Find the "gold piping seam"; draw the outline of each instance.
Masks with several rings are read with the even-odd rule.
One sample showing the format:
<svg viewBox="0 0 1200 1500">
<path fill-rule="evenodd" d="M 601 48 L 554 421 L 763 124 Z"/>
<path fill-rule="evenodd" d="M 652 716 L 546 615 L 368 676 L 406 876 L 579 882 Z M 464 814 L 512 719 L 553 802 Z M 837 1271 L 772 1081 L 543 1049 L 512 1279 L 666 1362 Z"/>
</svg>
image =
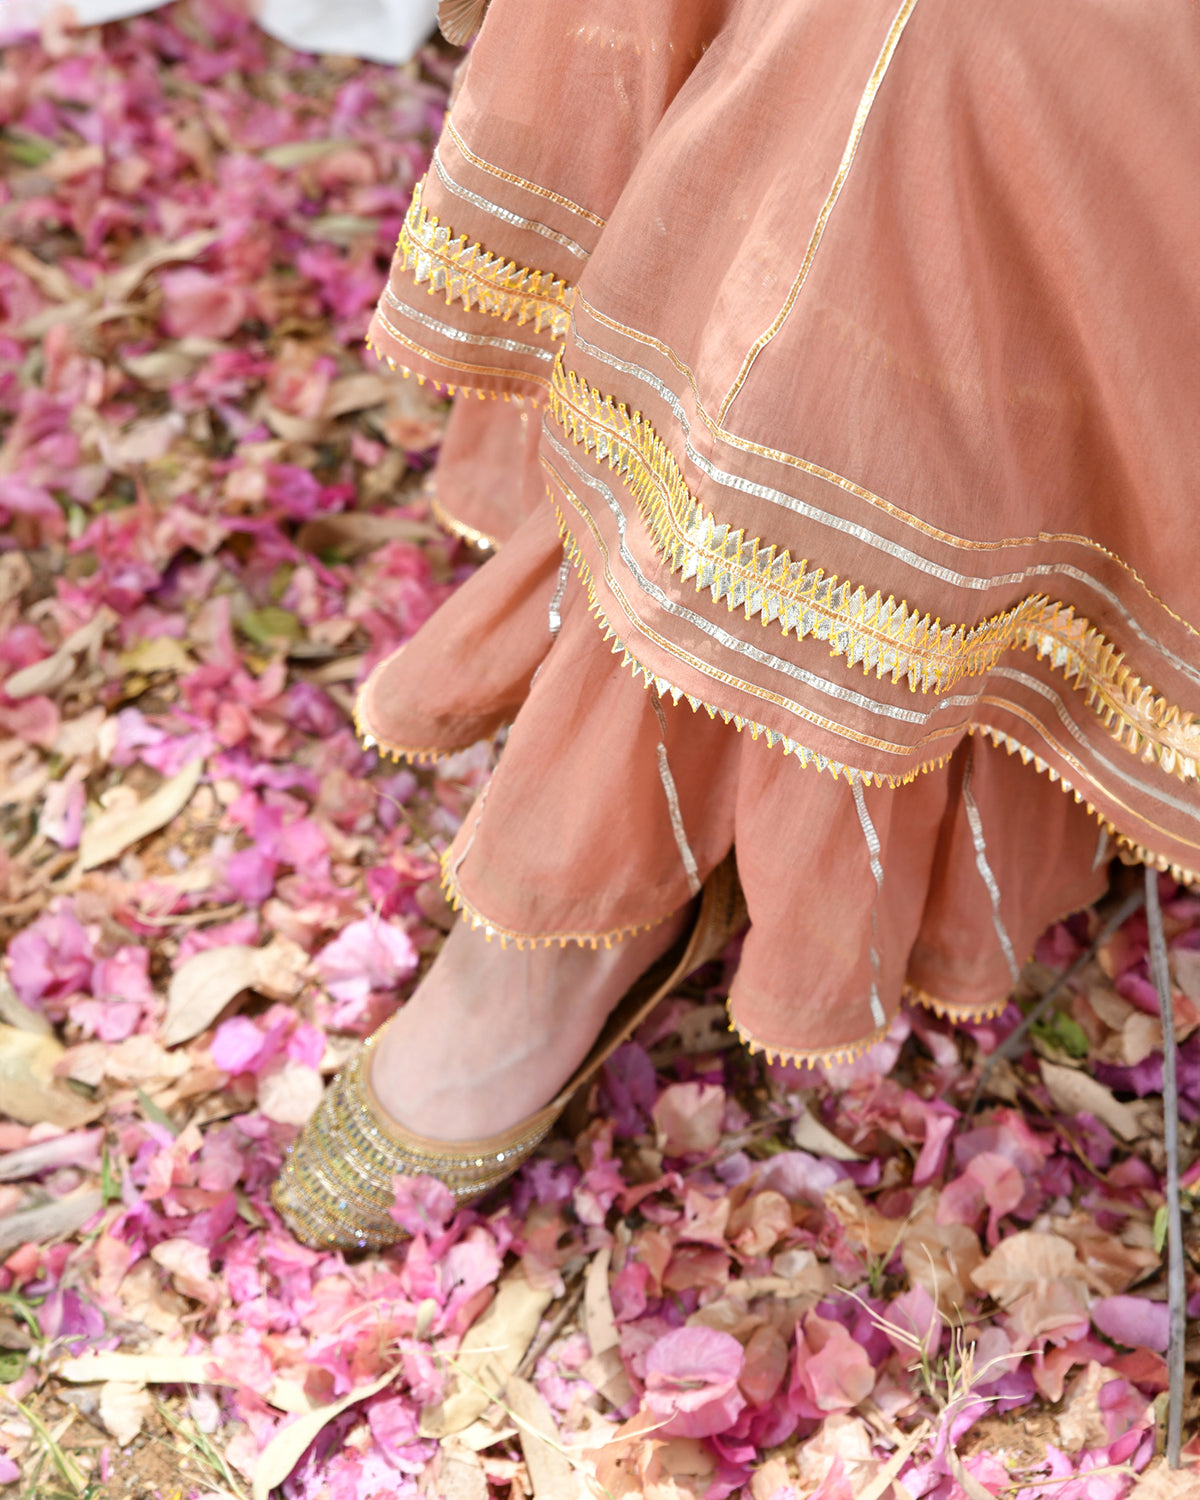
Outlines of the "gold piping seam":
<svg viewBox="0 0 1200 1500">
<path fill-rule="evenodd" d="M 614 943 L 661 925 L 673 912 L 646 922 L 626 925 L 598 932 L 577 931 L 536 934 L 517 931 L 496 922 L 481 912 L 465 895 L 450 864 L 452 846 L 441 855 L 442 870 L 441 887 L 450 905 L 473 929 L 482 931 L 487 941 L 497 938 L 504 949 L 510 944 L 521 950 L 558 945 L 561 949 L 571 943 L 596 950 L 600 947 L 611 948 Z"/>
<path fill-rule="evenodd" d="M 434 520 L 448 533 L 458 539 L 485 551 L 494 552 L 500 548 L 499 540 L 473 527 L 450 514 L 435 492 L 429 494 L 429 507 Z"/>
<path fill-rule="evenodd" d="M 571 200 L 529 180 L 503 170 L 471 151 L 455 127 L 452 118 L 448 116 L 445 122 L 445 130 L 464 159 L 481 170 L 544 199 L 553 202 L 584 219 L 600 229 L 605 228 L 606 220 L 576 204 Z"/>
<path fill-rule="evenodd" d="M 777 620 L 784 635 L 809 636 L 828 642 L 831 654 L 896 683 L 907 677 L 910 689 L 943 693 L 964 678 L 984 674 L 1010 650 L 1031 650 L 1074 683 L 1117 742 L 1185 782 L 1200 779 L 1200 726 L 1194 714 L 1171 704 L 1129 669 L 1117 648 L 1072 607 L 1036 594 L 974 626 L 941 623 L 876 590 L 873 594 L 816 568 L 719 521 L 693 497 L 672 454 L 646 417 L 593 390 L 584 379 L 564 368 L 560 354 L 553 373 L 548 406 L 567 436 L 623 478 L 660 554 L 674 573 L 732 609 L 742 606 L 747 620 L 757 614 L 765 625 Z"/>
<path fill-rule="evenodd" d="M 555 341 L 567 335 L 575 288 L 548 272 L 520 267 L 454 233 L 422 205 L 424 177 L 416 188 L 396 245 L 396 266 L 405 271 L 411 270 L 417 286 L 427 282 L 430 295 L 443 291 L 447 305 L 457 299 L 468 310 L 474 308 L 508 322 L 514 318 L 519 327 L 531 322 L 536 332 L 546 331 Z"/>
<path fill-rule="evenodd" d="M 536 408 L 545 398 L 538 392 L 516 392 L 459 381 L 454 383 L 445 382 L 433 375 L 415 371 L 379 349 L 369 336 L 365 342 L 367 348 L 375 357 L 406 378 L 415 378 L 419 385 L 429 384 L 442 394 L 449 396 L 477 397 L 481 400 L 502 398 L 507 402 L 527 402 Z M 495 379 L 515 379 L 548 388 L 549 381 L 544 377 L 530 372 L 498 370 L 492 367 L 461 362 L 433 352 L 418 344 L 400 331 L 377 308 L 375 318 L 386 335 L 411 353 L 432 362 L 473 375 L 482 375 Z"/>
<path fill-rule="evenodd" d="M 802 265 L 793 282 L 783 306 L 772 323 L 756 341 L 747 354 L 738 373 L 724 400 L 717 419 L 722 425 L 760 351 L 771 341 L 783 325 L 807 279 L 829 219 L 841 193 L 852 166 L 875 99 L 917 0 L 904 0 L 895 16 L 859 102 L 848 139 L 833 183 L 822 207 L 811 235 Z"/>
<path fill-rule="evenodd" d="M 643 687 L 671 697 L 675 705 L 684 699 L 695 713 L 704 708 L 710 718 L 719 717 L 738 731 L 749 730 L 752 739 L 764 738 L 769 747 L 780 746 L 785 755 L 794 755 L 805 769 L 810 766 L 846 780 L 861 779 L 867 786 L 873 783 L 893 790 L 916 780 L 918 776 L 944 768 L 954 752 L 921 763 L 902 774 L 865 770 L 835 761 L 758 722 L 733 713 L 686 692 L 645 666 L 624 644 L 600 602 L 593 573 L 556 498 L 552 496 L 564 548 L 586 590 L 589 610 L 606 640 L 613 640 L 612 653 L 619 656 Z M 1200 890 L 1200 874 L 1149 848 L 1121 832 L 1066 776 L 1007 732 L 982 723 L 970 723 L 963 732 L 986 737 L 1009 754 L 1019 753 L 1022 759 L 1074 797 L 1106 830 L 1133 863 L 1148 864 L 1196 890 Z"/>
</svg>

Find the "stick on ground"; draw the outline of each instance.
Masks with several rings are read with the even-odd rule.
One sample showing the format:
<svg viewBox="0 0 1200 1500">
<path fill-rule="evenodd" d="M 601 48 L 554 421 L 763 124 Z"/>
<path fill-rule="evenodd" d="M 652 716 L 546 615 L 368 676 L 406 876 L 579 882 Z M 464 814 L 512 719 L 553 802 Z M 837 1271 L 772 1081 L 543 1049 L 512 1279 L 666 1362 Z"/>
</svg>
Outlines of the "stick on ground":
<svg viewBox="0 0 1200 1500">
<path fill-rule="evenodd" d="M 1158 872 L 1148 865 L 1145 870 L 1145 896 L 1149 937 L 1150 970 L 1158 993 L 1163 1025 L 1163 1082 L 1164 1134 L 1167 1163 L 1166 1201 L 1168 1220 L 1168 1297 L 1170 1320 L 1168 1359 L 1169 1396 L 1167 1434 L 1167 1458 L 1170 1469 L 1178 1469 L 1181 1463 L 1182 1411 L 1184 1387 L 1186 1296 L 1179 1175 L 1177 1070 L 1173 1007 L 1162 915 L 1158 892 Z"/>
</svg>

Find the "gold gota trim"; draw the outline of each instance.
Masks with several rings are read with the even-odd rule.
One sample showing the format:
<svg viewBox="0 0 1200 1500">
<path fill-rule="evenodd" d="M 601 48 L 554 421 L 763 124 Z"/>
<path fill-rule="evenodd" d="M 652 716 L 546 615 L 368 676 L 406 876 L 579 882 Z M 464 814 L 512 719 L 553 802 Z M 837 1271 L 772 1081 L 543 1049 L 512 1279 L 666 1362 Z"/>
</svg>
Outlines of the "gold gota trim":
<svg viewBox="0 0 1200 1500">
<path fill-rule="evenodd" d="M 564 549 L 587 592 L 589 610 L 607 640 L 615 641 L 611 649 L 647 691 L 652 688 L 678 705 L 682 698 L 695 713 L 702 709 L 712 718 L 719 716 L 738 731 L 749 730 L 752 739 L 764 738 L 770 748 L 779 745 L 785 755 L 794 755 L 805 768 L 811 767 L 850 782 L 856 779 L 893 789 L 914 782 L 918 776 L 944 768 L 955 751 L 918 764 L 905 772 L 896 774 L 865 770 L 833 760 L 764 725 L 732 713 L 687 692 L 654 673 L 627 649 L 600 602 L 594 576 L 553 490 L 547 490 L 554 506 Z M 1200 874 L 1152 850 L 1121 832 L 1065 775 L 1010 734 L 985 723 L 974 722 L 965 727 L 965 733 L 983 736 L 1010 754 L 1016 754 L 1080 803 L 1112 837 L 1122 858 L 1131 863 L 1147 864 L 1200 892 Z"/>
<path fill-rule="evenodd" d="M 398 239 L 396 257 L 401 269 L 411 270 L 417 286 L 427 282 L 430 295 L 443 291 L 447 303 L 460 300 L 468 311 L 474 308 L 507 321 L 514 319 L 519 326 L 531 323 L 537 332 L 547 331 L 554 340 L 566 336 L 575 295 L 574 286 L 545 271 L 519 267 L 455 233 L 424 207 L 422 200 L 426 177 L 417 186 Z"/>
<path fill-rule="evenodd" d="M 570 439 L 622 476 L 657 547 L 675 573 L 750 617 L 758 615 L 764 625 L 777 620 L 783 633 L 827 641 L 831 654 L 896 683 L 907 677 L 910 689 L 942 693 L 964 679 L 988 672 L 1009 650 L 1031 650 L 1075 683 L 1118 743 L 1184 781 L 1200 780 L 1200 723 L 1195 715 L 1170 703 L 1129 669 L 1117 648 L 1072 607 L 1036 594 L 973 627 L 943 622 L 836 576 L 718 521 L 691 493 L 674 458 L 647 418 L 591 388 L 585 379 L 564 368 L 560 354 L 552 375 L 548 406 Z"/>
<path fill-rule="evenodd" d="M 696 712 L 703 708 L 711 718 L 719 717 L 738 732 L 748 730 L 752 739 L 764 738 L 769 746 L 779 745 L 785 755 L 794 755 L 804 767 L 813 767 L 838 778 L 894 788 L 913 782 L 919 775 L 945 767 L 954 751 L 920 763 L 899 774 L 863 770 L 825 756 L 754 720 L 734 713 L 686 692 L 646 667 L 624 644 L 601 604 L 591 567 L 584 557 L 557 499 L 551 491 L 564 550 L 587 592 L 589 612 L 601 628 L 605 640 L 613 640 L 612 653 L 623 657 L 622 664 L 630 668 L 635 679 L 641 678 L 643 688 L 656 690 L 660 696 L 669 696 L 676 705 L 683 699 Z"/>
<path fill-rule="evenodd" d="M 453 910 L 475 930 L 481 930 L 489 943 L 495 937 L 504 949 L 511 944 L 519 950 L 528 950 L 573 944 L 595 950 L 601 947 L 611 948 L 613 944 L 661 925 L 673 912 L 646 922 L 621 926 L 598 932 L 573 931 L 537 934 L 515 930 L 496 922 L 478 909 L 463 892 L 450 862 L 452 846 L 441 854 L 442 871 L 441 888 Z"/>
<path fill-rule="evenodd" d="M 500 543 L 498 539 L 473 527 L 450 514 L 434 491 L 429 496 L 429 505 L 431 514 L 439 526 L 451 535 L 484 551 L 494 552 L 499 549 Z"/>
</svg>

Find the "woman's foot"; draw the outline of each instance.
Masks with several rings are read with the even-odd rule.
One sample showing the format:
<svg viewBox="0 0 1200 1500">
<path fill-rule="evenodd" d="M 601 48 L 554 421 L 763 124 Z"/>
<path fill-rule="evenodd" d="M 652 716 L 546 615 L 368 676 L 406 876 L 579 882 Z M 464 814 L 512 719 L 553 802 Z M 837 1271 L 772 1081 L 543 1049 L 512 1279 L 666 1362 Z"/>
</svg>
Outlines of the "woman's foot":
<svg viewBox="0 0 1200 1500">
<path fill-rule="evenodd" d="M 485 1138 L 515 1126 L 551 1100 L 585 1059 L 611 1010 L 636 980 L 679 939 L 689 919 L 686 909 L 661 924 L 606 948 L 591 949 L 572 944 L 524 950 L 501 946 L 464 922 L 457 923 L 416 991 L 377 1041 L 369 1081 L 380 1106 L 392 1119 L 417 1135 L 448 1142 Z"/>
</svg>

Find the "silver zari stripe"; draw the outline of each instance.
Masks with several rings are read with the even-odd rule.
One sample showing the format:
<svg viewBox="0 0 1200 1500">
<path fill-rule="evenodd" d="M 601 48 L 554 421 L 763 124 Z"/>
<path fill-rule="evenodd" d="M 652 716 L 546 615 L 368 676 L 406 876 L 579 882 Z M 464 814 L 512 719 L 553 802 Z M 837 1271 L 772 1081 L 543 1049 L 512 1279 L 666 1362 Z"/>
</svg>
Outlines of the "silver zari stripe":
<svg viewBox="0 0 1200 1500">
<path fill-rule="evenodd" d="M 651 699 L 659 724 L 662 737 L 657 746 L 657 761 L 660 778 L 666 799 L 674 838 L 686 873 L 690 895 L 694 897 L 701 891 L 702 883 L 695 858 L 686 835 L 676 785 L 670 769 L 665 742 L 667 735 L 667 727 L 665 715 L 657 690 L 651 692 Z"/>
<path fill-rule="evenodd" d="M 976 867 L 987 889 L 991 903 L 993 924 L 1008 966 L 1012 983 L 1016 984 L 1020 977 L 1020 969 L 1001 912 L 1001 896 L 997 881 L 988 861 L 981 817 L 971 786 L 975 747 L 973 739 L 968 748 L 962 786 L 962 797 L 976 855 Z"/>
<path fill-rule="evenodd" d="M 440 157 L 439 153 L 435 150 L 432 163 L 439 179 L 448 192 L 489 214 L 519 229 L 531 231 L 557 243 L 573 255 L 584 260 L 589 258 L 590 252 L 568 236 L 552 229 L 538 221 L 516 214 L 462 186 L 451 177 Z"/>
<path fill-rule="evenodd" d="M 866 805 L 864 790 L 860 779 L 853 778 L 851 785 L 859 820 L 868 849 L 870 868 L 876 887 L 871 910 L 871 923 L 872 937 L 869 953 L 873 974 L 870 995 L 870 1006 L 872 1017 L 878 1028 L 886 1024 L 886 1014 L 879 995 L 880 959 L 878 948 L 878 905 L 882 894 L 883 876 L 880 841 Z"/>
<path fill-rule="evenodd" d="M 473 334 L 434 318 L 397 298 L 389 286 L 385 289 L 384 298 L 392 309 L 418 323 L 430 331 L 453 342 L 475 346 L 501 349 L 507 352 L 532 356 L 548 364 L 554 360 L 553 351 L 519 341 L 492 335 Z"/>
<path fill-rule="evenodd" d="M 556 588 L 549 605 L 548 618 L 549 632 L 552 639 L 557 638 L 562 626 L 561 609 L 571 569 L 570 561 L 565 555 L 559 566 Z"/>
<path fill-rule="evenodd" d="M 950 569 L 866 528 L 774 488 L 751 481 L 721 469 L 692 445 L 690 421 L 675 393 L 653 373 L 619 358 L 582 336 L 576 323 L 573 327 L 574 341 L 583 351 L 652 388 L 671 409 L 682 430 L 686 459 L 719 485 L 761 499 L 853 538 L 906 564 L 920 572 L 966 590 L 981 591 L 1004 585 L 1022 585 L 1040 577 L 1064 577 L 1083 584 L 1105 600 L 1144 643 L 1169 659 L 1174 667 L 1200 686 L 1200 669 L 1174 654 L 1142 626 L 1119 597 L 1090 574 L 1065 563 L 1033 564 L 1018 572 L 983 576 L 966 574 Z"/>
</svg>

